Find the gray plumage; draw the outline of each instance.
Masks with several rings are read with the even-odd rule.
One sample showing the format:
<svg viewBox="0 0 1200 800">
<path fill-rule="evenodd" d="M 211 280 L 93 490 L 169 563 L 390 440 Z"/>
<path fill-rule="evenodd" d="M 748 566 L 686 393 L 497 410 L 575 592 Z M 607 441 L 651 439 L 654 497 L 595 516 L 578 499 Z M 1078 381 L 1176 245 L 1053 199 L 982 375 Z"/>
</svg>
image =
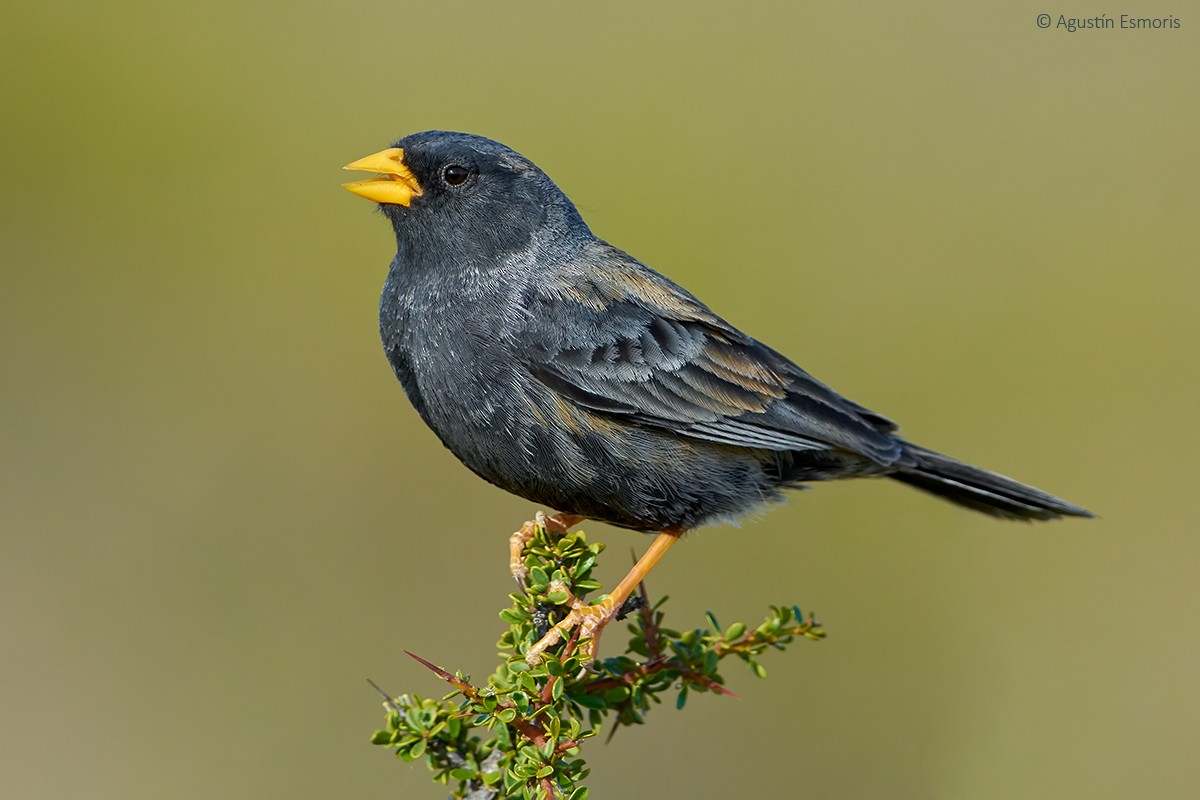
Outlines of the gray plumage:
<svg viewBox="0 0 1200 800">
<path fill-rule="evenodd" d="M 788 359 L 733 327 L 682 288 L 617 248 L 595 237 L 568 198 L 534 163 L 496 141 L 466 134 L 429 131 L 396 142 L 422 191 L 408 206 L 381 204 L 396 232 L 397 248 L 380 301 L 380 329 L 388 359 L 421 418 L 465 465 L 491 483 L 543 506 L 638 530 L 689 529 L 714 520 L 735 518 L 807 481 L 886 475 L 980 512 L 1018 520 L 1090 515 L 1087 511 L 1033 488 L 906 442 L 891 421 L 838 395 Z M 469 176 L 458 186 L 446 181 L 450 165 L 466 168 Z"/>
</svg>

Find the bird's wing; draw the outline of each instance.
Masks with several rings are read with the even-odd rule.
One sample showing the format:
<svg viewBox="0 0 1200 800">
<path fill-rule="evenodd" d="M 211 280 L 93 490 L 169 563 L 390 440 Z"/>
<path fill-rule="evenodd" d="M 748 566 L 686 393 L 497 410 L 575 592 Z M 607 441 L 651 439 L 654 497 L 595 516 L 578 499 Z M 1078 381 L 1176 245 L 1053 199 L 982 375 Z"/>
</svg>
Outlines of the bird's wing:
<svg viewBox="0 0 1200 800">
<path fill-rule="evenodd" d="M 685 291 L 622 252 L 614 249 L 599 253 L 594 266 L 564 271 L 540 283 L 527 300 L 528 321 L 518 340 L 531 374 L 552 390 L 583 408 L 646 426 L 669 430 L 687 437 L 743 447 L 781 451 L 835 449 L 853 452 L 885 465 L 899 457 L 900 446 L 888 432 L 896 427 L 889 421 L 839 396 L 786 358 L 731 326 Z"/>
</svg>

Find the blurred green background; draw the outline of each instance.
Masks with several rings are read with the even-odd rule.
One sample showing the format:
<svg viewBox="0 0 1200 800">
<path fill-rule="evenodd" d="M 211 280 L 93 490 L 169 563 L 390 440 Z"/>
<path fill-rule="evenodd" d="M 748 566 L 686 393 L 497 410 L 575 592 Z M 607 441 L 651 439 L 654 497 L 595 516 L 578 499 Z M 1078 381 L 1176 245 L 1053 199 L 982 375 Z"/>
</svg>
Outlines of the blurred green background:
<svg viewBox="0 0 1200 800">
<path fill-rule="evenodd" d="M 12 5 L 0 27 L 1 104 L 0 281 L 0 796 L 8 798 L 444 797 L 421 766 L 405 766 L 366 741 L 383 716 L 367 675 L 392 691 L 443 692 L 401 649 L 482 676 L 490 670 L 508 578 L 505 537 L 535 509 L 473 478 L 424 429 L 392 376 L 376 338 L 376 298 L 394 247 L 386 222 L 341 188 L 342 165 L 411 132 L 436 127 L 488 134 L 531 156 L 573 197 L 596 232 L 686 285 L 724 315 L 860 402 L 900 420 L 910 438 L 1033 483 L 1100 512 L 1101 520 L 1030 526 L 998 523 L 880 481 L 820 486 L 742 527 L 702 529 L 673 552 L 649 583 L 679 627 L 758 616 L 772 601 L 816 608 L 832 637 L 767 660 L 768 681 L 729 669 L 739 701 L 703 696 L 591 749 L 594 797 L 1194 798 L 1200 739 L 1197 436 L 1200 263 L 1200 9 L 1193 2 L 1151 10 L 1182 18 L 1180 30 L 1067 32 L 1036 27 L 1036 15 L 1120 13 L 1088 3 L 614 3 L 154 3 Z M 613 548 L 600 578 L 615 581 L 643 538 L 586 524 Z"/>
</svg>

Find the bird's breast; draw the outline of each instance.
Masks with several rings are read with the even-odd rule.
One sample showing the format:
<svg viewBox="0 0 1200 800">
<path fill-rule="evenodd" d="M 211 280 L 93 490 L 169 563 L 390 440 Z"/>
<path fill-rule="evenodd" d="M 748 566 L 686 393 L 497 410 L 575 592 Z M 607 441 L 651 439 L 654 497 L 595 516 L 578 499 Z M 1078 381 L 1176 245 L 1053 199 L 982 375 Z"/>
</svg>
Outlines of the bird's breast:
<svg viewBox="0 0 1200 800">
<path fill-rule="evenodd" d="M 529 379 L 508 333 L 503 299 L 454 293 L 449 287 L 408 287 L 388 281 L 381 299 L 380 312 L 381 336 L 387 356 L 415 409 L 446 446 L 471 469 L 499 484 L 502 476 L 522 471 L 527 458 Z"/>
</svg>

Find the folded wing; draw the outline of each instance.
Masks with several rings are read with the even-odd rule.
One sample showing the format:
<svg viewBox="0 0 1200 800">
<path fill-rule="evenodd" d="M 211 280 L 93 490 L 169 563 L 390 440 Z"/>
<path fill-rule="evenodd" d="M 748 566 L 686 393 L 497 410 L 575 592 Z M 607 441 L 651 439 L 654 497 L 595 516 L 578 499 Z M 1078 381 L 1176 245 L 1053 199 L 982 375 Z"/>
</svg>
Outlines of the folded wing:
<svg viewBox="0 0 1200 800">
<path fill-rule="evenodd" d="M 589 254 L 593 263 L 560 272 L 534 290 L 528 300 L 529 323 L 520 334 L 530 373 L 548 387 L 579 406 L 638 425 L 667 430 L 688 437 L 740 447 L 782 451 L 837 449 L 852 452 L 885 466 L 901 457 L 901 445 L 889 434 L 895 427 L 890 421 L 843 398 L 779 354 L 723 321 L 687 292 L 615 248 L 606 246 Z"/>
</svg>

